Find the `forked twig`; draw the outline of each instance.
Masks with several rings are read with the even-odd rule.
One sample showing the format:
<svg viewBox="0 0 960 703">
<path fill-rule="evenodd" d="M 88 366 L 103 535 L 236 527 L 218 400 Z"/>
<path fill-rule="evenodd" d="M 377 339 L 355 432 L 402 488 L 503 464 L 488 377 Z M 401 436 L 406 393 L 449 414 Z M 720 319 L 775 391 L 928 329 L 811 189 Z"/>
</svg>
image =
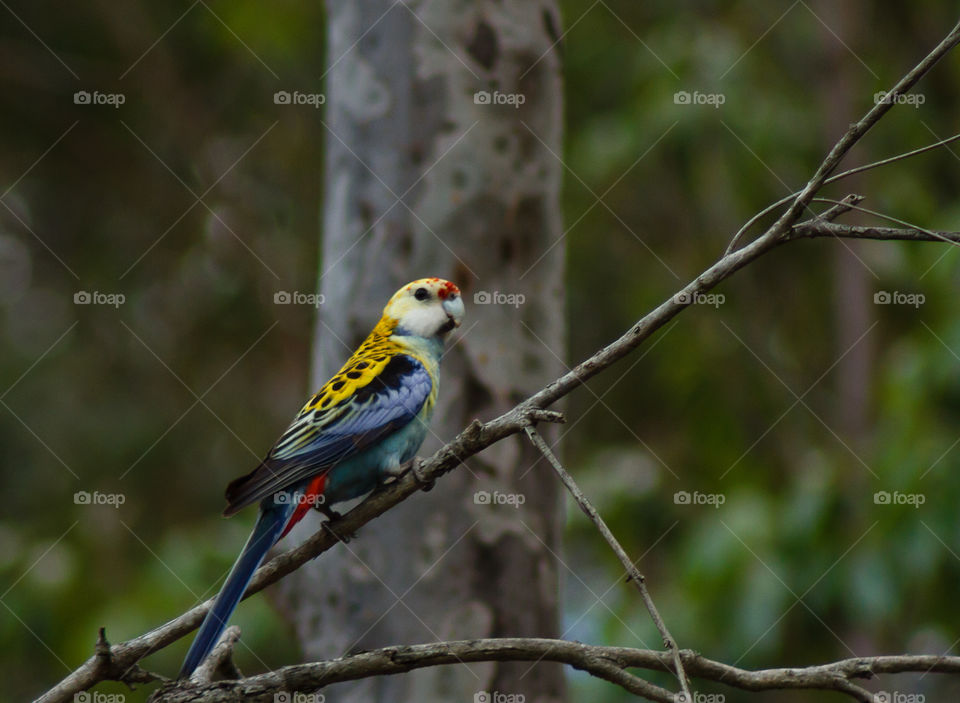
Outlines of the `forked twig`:
<svg viewBox="0 0 960 703">
<path fill-rule="evenodd" d="M 645 584 L 645 578 L 609 529 L 605 522 L 543 439 L 532 424 L 524 428 L 530 440 L 548 461 L 580 508 L 595 526 L 616 555 L 628 575 L 628 580 L 635 584 L 650 615 L 662 638 L 664 646 L 671 652 L 675 674 L 678 678 L 685 701 L 693 701 L 688 679 L 683 666 L 677 644 L 659 613 Z"/>
</svg>

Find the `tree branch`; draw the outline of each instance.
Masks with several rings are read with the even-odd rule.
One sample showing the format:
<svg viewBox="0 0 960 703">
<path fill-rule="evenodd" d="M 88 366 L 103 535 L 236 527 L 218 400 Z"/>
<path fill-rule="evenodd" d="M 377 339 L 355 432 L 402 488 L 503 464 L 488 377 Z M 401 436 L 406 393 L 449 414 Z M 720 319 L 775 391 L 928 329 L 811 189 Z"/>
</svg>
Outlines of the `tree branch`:
<svg viewBox="0 0 960 703">
<path fill-rule="evenodd" d="M 830 184 L 856 174 L 884 166 L 942 147 L 960 139 L 960 133 L 922 147 L 874 162 L 849 169 L 841 173 L 833 175 L 824 181 L 824 185 Z M 731 240 L 725 252 L 727 254 L 734 250 L 742 237 L 758 220 L 767 215 L 799 195 L 801 191 L 797 191 L 769 205 L 752 216 L 738 231 Z"/>
<path fill-rule="evenodd" d="M 567 394 L 585 380 L 592 377 L 633 350 L 695 300 L 699 294 L 708 291 L 746 265 L 780 244 L 840 161 L 859 140 L 893 105 L 895 100 L 875 104 L 862 119 L 852 125 L 836 144 L 786 212 L 758 238 L 742 248 L 730 251 L 671 298 L 646 315 L 621 337 L 580 364 L 518 406 L 545 407 Z M 958 23 L 940 44 L 903 77 L 888 94 L 892 96 L 904 94 L 946 54 L 960 42 L 960 23 Z"/>
<path fill-rule="evenodd" d="M 647 682 L 626 670 L 635 669 L 658 672 L 671 672 L 673 656 L 668 652 L 635 648 L 590 645 L 559 639 L 533 638 L 497 638 L 444 642 L 383 648 L 332 660 L 288 666 L 275 671 L 246 678 L 194 686 L 170 683 L 155 693 L 152 703 L 223 703 L 245 701 L 273 702 L 275 694 L 282 692 L 310 692 L 340 682 L 376 676 L 399 674 L 426 667 L 485 661 L 548 661 L 566 664 L 616 684 L 640 697 L 660 703 L 675 703 L 680 699 L 671 692 Z M 797 689 L 840 692 L 865 703 L 871 703 L 873 695 L 852 682 L 870 679 L 879 674 L 920 673 L 960 673 L 960 656 L 908 655 L 853 658 L 808 667 L 747 670 L 709 659 L 691 650 L 683 650 L 679 653 L 687 673 L 696 678 L 752 692 Z"/>
<path fill-rule="evenodd" d="M 821 235 L 823 225 L 810 223 L 823 220 L 823 216 L 802 223 L 808 229 L 796 228 L 797 221 L 845 155 L 896 102 L 892 99 L 875 105 L 841 137 L 788 209 L 761 236 L 742 248 L 730 251 L 676 294 L 639 320 L 623 335 L 506 413 L 486 423 L 475 421 L 418 468 L 426 482 L 433 481 L 492 444 L 521 431 L 534 420 L 555 421 L 558 416 L 543 410 L 631 352 L 693 302 L 698 294 L 708 291 L 765 253 L 796 236 L 841 236 L 835 233 Z M 76 694 L 104 680 L 135 681 L 158 680 L 158 676 L 143 671 L 136 665 L 139 660 L 186 635 L 199 626 L 212 603 L 212 599 L 145 634 L 120 644 L 101 648 L 83 664 L 40 698 L 41 703 L 67 702 Z M 383 488 L 331 525 L 340 534 L 349 534 L 419 490 L 424 484 L 409 471 L 393 483 Z M 248 597 L 285 576 L 334 545 L 336 539 L 326 530 L 322 530 L 297 547 L 272 559 L 258 570 L 246 592 Z M 893 97 L 906 93 L 949 51 L 960 41 L 959 23 L 933 50 L 899 81 L 889 93 Z M 878 236 L 883 228 L 868 228 L 872 238 L 928 240 L 897 231 L 892 237 Z M 859 237 L 857 228 L 843 231 Z"/>
<path fill-rule="evenodd" d="M 925 230 L 910 228 L 898 228 L 868 225 L 845 225 L 817 219 L 812 219 L 799 224 L 793 228 L 793 234 L 798 238 L 822 238 L 827 237 L 891 241 L 940 242 L 947 241 L 960 244 L 960 232 L 939 230 Z"/>
<path fill-rule="evenodd" d="M 837 142 L 803 189 L 788 209 L 767 231 L 762 237 L 783 235 L 799 218 L 801 214 L 850 150 L 896 103 L 896 98 L 907 93 L 940 59 L 960 42 L 960 23 L 958 23 L 938 46 L 897 82 L 893 88 L 887 92 L 887 99 L 876 102 L 861 120 L 851 125 L 847 132 Z"/>
<path fill-rule="evenodd" d="M 207 683 L 220 679 L 240 679 L 242 675 L 232 659 L 234 648 L 241 635 L 239 626 L 229 626 L 222 634 L 212 651 L 190 677 L 192 682 Z"/>
<path fill-rule="evenodd" d="M 679 653 L 677 643 L 668 630 L 651 597 L 645 583 L 645 578 L 609 529 L 605 522 L 555 455 L 533 426 L 527 426 L 525 431 L 530 440 L 549 462 L 581 509 L 593 523 L 614 552 L 626 571 L 629 580 L 635 584 L 650 615 L 662 638 L 664 646 L 671 652 L 674 672 L 678 679 L 686 701 L 693 701 L 688 680 Z"/>
</svg>

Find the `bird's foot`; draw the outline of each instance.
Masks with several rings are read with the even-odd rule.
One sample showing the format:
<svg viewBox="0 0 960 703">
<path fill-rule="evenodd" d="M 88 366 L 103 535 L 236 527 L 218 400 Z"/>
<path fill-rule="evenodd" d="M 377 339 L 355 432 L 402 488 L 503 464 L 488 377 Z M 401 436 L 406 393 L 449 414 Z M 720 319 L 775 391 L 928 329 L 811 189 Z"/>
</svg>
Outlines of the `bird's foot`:
<svg viewBox="0 0 960 703">
<path fill-rule="evenodd" d="M 338 541 L 346 544 L 356 537 L 356 532 L 348 534 L 343 534 L 338 530 L 332 527 L 331 522 L 328 520 L 322 523 L 322 526 Z"/>
<path fill-rule="evenodd" d="M 314 509 L 326 516 L 330 521 L 341 518 L 342 514 L 333 509 L 324 503 L 318 503 L 320 502 L 314 504 Z"/>
<path fill-rule="evenodd" d="M 415 457 L 409 461 L 409 469 L 422 490 L 426 492 L 431 490 L 435 484 L 435 479 L 426 477 L 422 470 L 422 465 L 423 461 L 420 457 Z"/>
<path fill-rule="evenodd" d="M 339 541 L 345 544 L 349 542 L 356 537 L 356 532 L 346 534 L 342 534 L 331 526 L 332 521 L 342 518 L 342 514 L 336 511 L 325 504 L 317 504 L 313 507 L 319 512 L 326 516 L 327 520 L 322 523 L 325 529 L 335 538 Z"/>
</svg>

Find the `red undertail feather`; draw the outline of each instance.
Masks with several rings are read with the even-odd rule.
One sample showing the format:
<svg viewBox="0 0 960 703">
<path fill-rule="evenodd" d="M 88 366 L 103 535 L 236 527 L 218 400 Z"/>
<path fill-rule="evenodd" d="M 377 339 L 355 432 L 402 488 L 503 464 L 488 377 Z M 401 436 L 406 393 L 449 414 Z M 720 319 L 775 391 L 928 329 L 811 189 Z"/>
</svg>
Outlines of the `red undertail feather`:
<svg viewBox="0 0 960 703">
<path fill-rule="evenodd" d="M 326 473 L 322 473 L 313 479 L 302 494 L 297 494 L 296 498 L 300 501 L 299 502 L 280 536 L 280 540 L 291 530 L 293 526 L 303 518 L 311 507 L 318 504 L 324 490 L 326 479 Z"/>
</svg>

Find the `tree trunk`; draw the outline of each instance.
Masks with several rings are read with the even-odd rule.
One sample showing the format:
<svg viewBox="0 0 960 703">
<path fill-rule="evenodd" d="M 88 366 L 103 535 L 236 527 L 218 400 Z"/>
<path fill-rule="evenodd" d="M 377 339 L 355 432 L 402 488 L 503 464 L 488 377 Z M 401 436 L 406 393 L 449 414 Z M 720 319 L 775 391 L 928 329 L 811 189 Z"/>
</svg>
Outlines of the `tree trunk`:
<svg viewBox="0 0 960 703">
<path fill-rule="evenodd" d="M 390 295 L 403 283 L 424 276 L 448 277 L 462 287 L 468 312 L 456 345 L 443 360 L 439 407 L 421 455 L 427 455 L 476 417 L 491 418 L 563 371 L 563 253 L 559 198 L 563 165 L 550 153 L 561 153 L 562 91 L 557 36 L 559 17 L 554 0 L 491 4 L 469 1 L 413 2 L 329 0 L 325 186 L 320 292 L 325 296 L 315 330 L 313 387 L 330 377 L 373 325 Z M 515 437 L 496 446 L 363 529 L 362 533 L 285 581 L 279 597 L 309 660 L 385 645 L 492 636 L 558 636 L 558 561 L 562 505 L 556 480 L 527 442 Z M 527 702 L 563 699 L 563 671 L 554 664 L 490 663 L 446 667 L 330 687 L 329 701 L 471 701 L 480 690 L 524 695 Z M 477 491 L 523 495 L 521 507 L 475 501 Z M 297 541 L 317 528 L 319 518 L 314 515 L 291 537 Z"/>
<path fill-rule="evenodd" d="M 871 378 L 872 374 L 873 344 L 869 336 L 861 339 L 875 317 L 872 307 L 871 274 L 864 262 L 866 249 L 863 242 L 843 242 L 833 252 L 836 354 L 843 355 L 835 370 L 837 381 L 837 403 L 834 417 L 838 429 L 856 451 L 865 446 L 868 438 Z M 861 108 L 855 103 L 851 87 L 864 84 L 861 73 L 867 71 L 855 61 L 848 46 L 857 46 L 857 35 L 867 8 L 859 1 L 836 3 L 821 0 L 814 8 L 825 25 L 821 30 L 825 65 L 822 99 L 824 114 L 824 143 L 827 149 L 845 130 Z M 844 181 L 845 192 L 859 192 L 860 179 L 855 176 Z M 863 218 L 855 211 L 845 216 L 847 222 L 856 222 Z"/>
</svg>

